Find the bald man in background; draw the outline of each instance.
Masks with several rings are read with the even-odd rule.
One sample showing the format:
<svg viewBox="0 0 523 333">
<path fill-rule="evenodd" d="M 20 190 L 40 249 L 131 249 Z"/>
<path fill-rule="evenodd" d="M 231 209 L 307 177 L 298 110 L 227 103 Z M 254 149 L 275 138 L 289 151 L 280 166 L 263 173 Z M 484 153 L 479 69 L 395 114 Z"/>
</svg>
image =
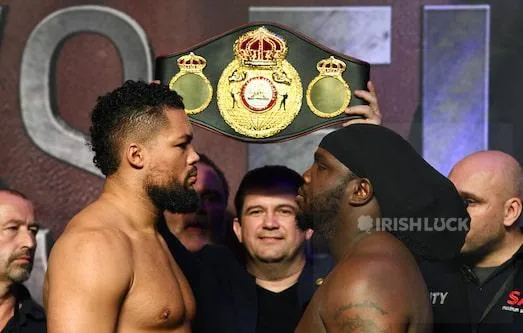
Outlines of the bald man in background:
<svg viewBox="0 0 523 333">
<path fill-rule="evenodd" d="M 434 312 L 435 332 L 487 332 L 506 333 L 523 331 L 523 273 L 521 269 L 521 263 L 523 259 L 523 235 L 519 222 L 522 210 L 523 174 L 521 166 L 512 156 L 499 151 L 483 151 L 469 155 L 455 165 L 449 174 L 449 178 L 454 184 L 462 197 L 468 203 L 468 212 L 471 218 L 471 225 L 462 248 L 459 261 L 438 267 L 423 266 L 429 289 Z"/>
<path fill-rule="evenodd" d="M 501 265 L 511 258 L 520 248 L 523 243 L 523 235 L 518 222 L 522 211 L 521 194 L 523 178 L 520 164 L 510 155 L 497 151 L 483 151 L 471 155 L 456 164 L 449 175 L 450 180 L 454 183 L 467 203 L 469 212 L 473 221 L 464 245 L 461 251 L 463 261 L 474 267 L 493 267 Z"/>
</svg>

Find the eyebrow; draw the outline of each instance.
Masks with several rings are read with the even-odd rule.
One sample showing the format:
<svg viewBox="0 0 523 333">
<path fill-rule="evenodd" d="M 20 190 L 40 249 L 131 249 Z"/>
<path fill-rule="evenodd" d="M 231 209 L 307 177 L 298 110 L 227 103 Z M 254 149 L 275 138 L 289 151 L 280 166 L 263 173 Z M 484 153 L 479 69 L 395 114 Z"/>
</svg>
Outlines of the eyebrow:
<svg viewBox="0 0 523 333">
<path fill-rule="evenodd" d="M 261 205 L 257 204 L 257 205 L 246 206 L 244 210 L 244 212 L 247 212 L 253 209 L 264 209 L 262 210 L 266 209 Z"/>
<path fill-rule="evenodd" d="M 275 206 L 275 209 L 288 208 L 293 209 L 291 210 L 297 211 L 297 208 L 294 206 L 290 204 L 280 204 Z M 266 209 L 265 206 L 257 204 L 258 205 L 255 205 L 249 206 L 245 208 L 245 212 L 247 212 L 250 210 L 258 208 L 261 209 L 265 210 Z"/>
<path fill-rule="evenodd" d="M 191 143 L 193 139 L 193 135 L 187 134 L 185 134 L 181 136 L 174 139 L 173 142 L 173 143 L 178 144 L 187 143 Z"/>
<path fill-rule="evenodd" d="M 4 226 L 9 224 L 12 223 L 19 225 L 27 224 L 26 223 L 26 221 L 16 219 L 12 219 L 7 221 L 2 224 Z M 34 222 L 32 223 L 28 223 L 28 227 L 36 227 L 40 228 L 40 226 L 38 223 Z"/>
<path fill-rule="evenodd" d="M 472 193 L 465 191 L 459 191 L 460 196 L 462 197 L 466 197 L 478 200 L 482 200 L 482 198 Z"/>
<path fill-rule="evenodd" d="M 276 206 L 276 209 L 285 208 L 289 208 L 295 211 L 297 211 L 297 208 L 294 206 L 290 204 L 281 204 Z"/>
</svg>

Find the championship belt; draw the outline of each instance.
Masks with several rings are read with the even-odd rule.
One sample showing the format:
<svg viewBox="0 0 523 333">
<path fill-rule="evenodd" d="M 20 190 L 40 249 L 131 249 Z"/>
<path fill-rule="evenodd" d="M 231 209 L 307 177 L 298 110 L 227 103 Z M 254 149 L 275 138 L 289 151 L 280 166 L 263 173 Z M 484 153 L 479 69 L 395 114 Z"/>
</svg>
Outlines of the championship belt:
<svg viewBox="0 0 523 333">
<path fill-rule="evenodd" d="M 264 143 L 281 141 L 304 135 L 321 128 L 341 123 L 351 119 L 343 113 L 347 106 L 366 104 L 351 93 L 356 89 L 365 89 L 369 78 L 370 64 L 333 51 L 279 25 L 272 23 L 247 25 L 212 39 L 183 52 L 156 59 L 155 78 L 176 91 L 182 96 L 186 111 L 192 122 L 210 130 L 245 142 Z"/>
</svg>

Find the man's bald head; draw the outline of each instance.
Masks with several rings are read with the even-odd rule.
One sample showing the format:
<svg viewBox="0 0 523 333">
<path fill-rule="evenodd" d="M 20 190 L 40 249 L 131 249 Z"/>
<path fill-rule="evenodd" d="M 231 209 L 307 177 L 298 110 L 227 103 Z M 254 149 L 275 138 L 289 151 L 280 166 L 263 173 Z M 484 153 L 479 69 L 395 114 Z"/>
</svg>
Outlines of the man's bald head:
<svg viewBox="0 0 523 333">
<path fill-rule="evenodd" d="M 507 198 L 514 197 L 518 197 L 521 199 L 523 192 L 523 171 L 521 166 L 518 161 L 511 156 L 501 151 L 481 151 L 469 155 L 457 163 L 452 169 L 449 175 L 451 179 L 456 175 L 467 174 L 471 176 L 475 174 L 482 174 L 485 178 L 489 178 L 492 186 L 492 190 L 500 191 L 500 194 Z"/>
<path fill-rule="evenodd" d="M 480 264 L 484 258 L 492 257 L 492 253 L 498 253 L 515 237 L 520 237 L 521 233 L 518 222 L 522 211 L 521 197 L 523 182 L 523 172 L 520 164 L 514 158 L 507 154 L 499 151 L 483 151 L 469 155 L 455 165 L 449 174 L 449 178 L 454 184 L 463 198 L 468 204 L 468 211 L 471 218 L 471 226 L 461 252 L 464 256 L 469 257 Z"/>
</svg>

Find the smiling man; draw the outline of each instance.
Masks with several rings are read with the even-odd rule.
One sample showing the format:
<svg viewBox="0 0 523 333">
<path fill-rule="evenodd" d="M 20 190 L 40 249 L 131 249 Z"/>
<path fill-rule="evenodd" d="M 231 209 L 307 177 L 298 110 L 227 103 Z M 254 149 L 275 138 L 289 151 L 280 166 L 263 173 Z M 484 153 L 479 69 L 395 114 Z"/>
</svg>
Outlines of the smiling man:
<svg viewBox="0 0 523 333">
<path fill-rule="evenodd" d="M 194 298 L 187 280 L 168 250 L 166 243 L 157 231 L 157 222 L 165 210 L 184 213 L 195 211 L 198 205 L 198 196 L 193 187 L 197 176 L 196 164 L 199 158 L 192 145 L 193 131 L 184 110 L 181 97 L 164 85 L 127 81 L 123 86 L 100 98 L 92 114 L 91 145 L 95 155 L 94 161 L 106 178 L 101 196 L 73 217 L 51 251 L 46 279 L 46 291 L 44 301 L 48 316 L 48 329 L 50 333 L 73 332 L 97 332 L 102 333 L 125 332 L 190 332 L 195 310 Z"/>
<path fill-rule="evenodd" d="M 331 266 L 324 262 L 314 262 L 305 255 L 305 245 L 312 235 L 312 229 L 301 229 L 298 222 L 296 196 L 299 187 L 303 182 L 302 177 L 295 171 L 283 166 L 272 165 L 251 170 L 243 177 L 234 200 L 238 216 L 234 220 L 234 232 L 245 249 L 245 267 L 248 274 L 239 273 L 232 277 L 236 287 L 233 293 L 240 323 L 239 332 L 265 333 L 263 332 L 286 333 L 293 332 L 307 304 L 318 286 L 317 279 L 323 278 Z"/>
<path fill-rule="evenodd" d="M 246 268 L 256 279 L 257 285 L 263 288 L 277 293 L 290 287 L 297 281 L 306 263 L 304 248 L 305 241 L 310 239 L 313 231 L 309 229 L 301 230 L 297 222 L 297 213 L 296 192 L 302 181 L 301 176 L 294 171 L 282 166 L 268 166 L 248 172 L 239 187 L 235 201 L 238 217 L 234 219 L 233 225 L 234 231 L 240 242 L 244 245 L 246 254 Z"/>
<path fill-rule="evenodd" d="M 293 332 L 305 307 L 317 286 L 316 279 L 324 276 L 330 267 L 321 267 L 306 259 L 305 244 L 312 236 L 312 229 L 301 229 L 298 222 L 296 197 L 297 191 L 303 180 L 299 174 L 285 166 L 265 166 L 248 172 L 242 179 L 235 198 L 237 217 L 233 221 L 234 232 L 245 249 L 245 267 L 251 278 L 244 279 L 244 283 L 235 284 L 242 290 L 236 291 L 238 299 L 243 299 L 245 306 L 237 308 L 245 314 L 239 317 L 243 322 L 240 331 L 257 333 L 270 332 Z"/>
</svg>

